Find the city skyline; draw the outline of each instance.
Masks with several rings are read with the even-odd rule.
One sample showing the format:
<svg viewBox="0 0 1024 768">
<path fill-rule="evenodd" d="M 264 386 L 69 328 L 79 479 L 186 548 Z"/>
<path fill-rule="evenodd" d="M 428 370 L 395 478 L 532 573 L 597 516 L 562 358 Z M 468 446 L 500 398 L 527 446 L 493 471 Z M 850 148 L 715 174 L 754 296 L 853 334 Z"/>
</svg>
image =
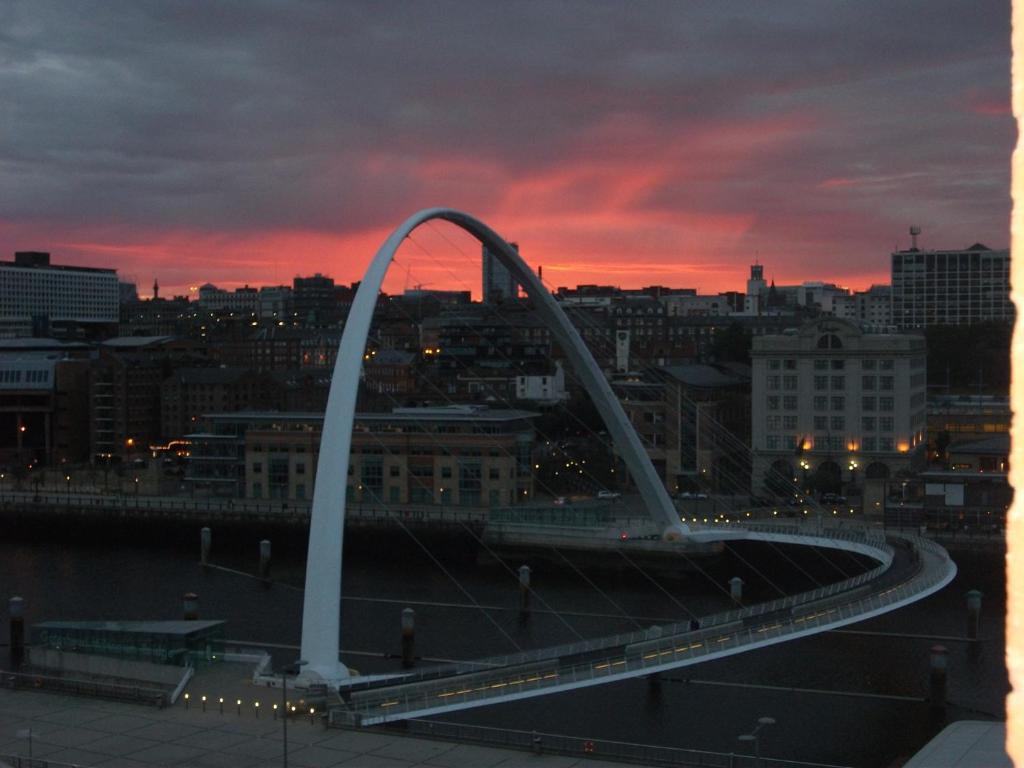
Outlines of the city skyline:
<svg viewBox="0 0 1024 768">
<path fill-rule="evenodd" d="M 528 264 L 542 267 L 550 286 L 602 283 L 691 286 L 705 293 L 741 289 L 749 264 L 759 260 L 780 284 L 822 278 L 857 289 L 888 280 L 889 253 L 909 246 L 908 225 L 921 225 L 924 248 L 1006 247 L 1009 210 L 1009 8 L 1000 3 L 974 9 L 954 3 L 865 4 L 828 10 L 795 2 L 761 8 L 652 6 L 642 19 L 615 4 L 505 9 L 459 5 L 399 6 L 221 6 L 215 15 L 133 4 L 90 9 L 14 3 L 11 23 L 0 35 L 0 87 L 11 96 L 0 170 L 0 250 L 45 250 L 59 263 L 115 267 L 145 293 L 156 277 L 167 296 L 206 280 L 223 287 L 289 283 L 296 274 L 328 273 L 343 284 L 356 280 L 387 232 L 420 207 L 448 204 L 484 218 L 521 246 Z M 462 289 L 447 259 L 479 251 L 447 230 L 422 234 L 415 270 L 397 268 L 384 288 L 399 293 L 407 283 Z"/>
</svg>

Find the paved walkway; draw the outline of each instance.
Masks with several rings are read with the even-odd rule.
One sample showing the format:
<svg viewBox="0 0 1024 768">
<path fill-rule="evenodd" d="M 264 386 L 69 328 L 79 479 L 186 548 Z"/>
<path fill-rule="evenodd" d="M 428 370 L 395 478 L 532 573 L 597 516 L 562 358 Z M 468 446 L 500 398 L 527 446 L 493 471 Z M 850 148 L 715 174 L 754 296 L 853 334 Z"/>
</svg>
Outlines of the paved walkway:
<svg viewBox="0 0 1024 768">
<path fill-rule="evenodd" d="M 240 717 L 233 703 L 225 702 L 224 716 L 208 701 L 206 714 L 194 705 L 187 712 L 182 705 L 163 710 L 148 707 L 31 691 L 13 691 L 0 689 L 0 755 L 28 755 L 28 742 L 17 733 L 31 727 L 33 756 L 55 762 L 105 768 L 152 768 L 156 766 L 194 766 L 198 768 L 277 766 L 282 765 L 282 723 L 261 711 L 258 719 L 245 706 Z M 611 763 L 409 738 L 371 731 L 352 732 L 328 728 L 304 718 L 288 722 L 289 765 L 298 768 L 409 768 L 416 766 L 443 768 L 611 768 Z"/>
</svg>

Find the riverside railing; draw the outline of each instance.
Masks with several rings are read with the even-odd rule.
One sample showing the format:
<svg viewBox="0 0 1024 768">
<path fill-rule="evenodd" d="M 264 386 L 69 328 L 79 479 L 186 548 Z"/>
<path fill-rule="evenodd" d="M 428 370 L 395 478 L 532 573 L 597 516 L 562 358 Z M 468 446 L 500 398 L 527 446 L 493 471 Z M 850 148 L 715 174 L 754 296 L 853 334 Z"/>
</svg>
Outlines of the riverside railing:
<svg viewBox="0 0 1024 768">
<path fill-rule="evenodd" d="M 167 691 L 141 686 L 133 686 L 103 681 L 84 680 L 31 673 L 1 672 L 0 677 L 0 686 L 14 690 L 27 689 L 45 690 L 92 697 L 149 704 L 162 708 L 167 704 Z"/>
<path fill-rule="evenodd" d="M 412 719 L 405 722 L 404 733 L 410 736 L 528 751 L 537 753 L 587 757 L 591 759 L 621 761 L 636 765 L 651 765 L 702 768 L 822 768 L 846 768 L 837 765 L 784 760 L 761 757 L 760 762 L 752 755 L 707 751 L 587 738 L 555 734 L 452 723 L 441 721 Z"/>
<path fill-rule="evenodd" d="M 835 624 L 844 624 L 884 612 L 895 604 L 930 591 L 937 585 L 948 582 L 956 571 L 944 549 L 927 540 L 912 539 L 921 554 L 921 568 L 911 579 L 887 588 L 882 592 L 815 612 L 757 626 L 704 631 L 693 637 L 653 639 L 627 647 L 623 653 L 579 663 L 559 666 L 556 670 L 521 673 L 512 670 L 462 683 L 457 678 L 352 696 L 351 711 L 332 710 L 332 720 L 366 724 L 401 719 L 403 713 L 427 712 L 472 705 L 516 693 L 593 684 L 603 678 L 640 675 L 689 663 L 697 659 L 735 649 L 769 644 L 782 638 Z"/>
</svg>

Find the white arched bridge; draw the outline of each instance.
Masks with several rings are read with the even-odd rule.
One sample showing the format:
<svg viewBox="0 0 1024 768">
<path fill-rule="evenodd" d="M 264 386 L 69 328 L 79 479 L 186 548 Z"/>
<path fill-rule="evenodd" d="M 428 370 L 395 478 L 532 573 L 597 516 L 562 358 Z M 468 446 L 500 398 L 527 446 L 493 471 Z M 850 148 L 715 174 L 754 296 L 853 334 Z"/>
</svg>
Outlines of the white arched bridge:
<svg viewBox="0 0 1024 768">
<path fill-rule="evenodd" d="M 334 372 L 324 422 L 312 508 L 303 613 L 301 653 L 307 663 L 299 684 L 326 684 L 341 693 L 345 705 L 332 709 L 332 720 L 368 725 L 541 695 L 661 672 L 833 629 L 891 611 L 936 592 L 952 580 L 957 570 L 945 550 L 931 541 L 913 536 L 886 537 L 879 531 L 859 526 L 824 526 L 820 524 L 687 526 L 681 520 L 619 401 L 570 320 L 515 250 L 484 223 L 452 209 L 434 208 L 412 215 L 386 239 L 368 268 L 350 310 Z M 359 378 L 374 309 L 386 272 L 403 240 L 419 225 L 437 219 L 454 223 L 480 240 L 523 288 L 597 406 L 617 450 L 627 466 L 650 517 L 666 542 L 746 540 L 801 545 L 852 552 L 875 560 L 876 567 L 856 577 L 808 592 L 687 622 L 495 658 L 438 667 L 419 673 L 371 679 L 353 678 L 339 657 L 342 546 L 348 465 Z"/>
</svg>

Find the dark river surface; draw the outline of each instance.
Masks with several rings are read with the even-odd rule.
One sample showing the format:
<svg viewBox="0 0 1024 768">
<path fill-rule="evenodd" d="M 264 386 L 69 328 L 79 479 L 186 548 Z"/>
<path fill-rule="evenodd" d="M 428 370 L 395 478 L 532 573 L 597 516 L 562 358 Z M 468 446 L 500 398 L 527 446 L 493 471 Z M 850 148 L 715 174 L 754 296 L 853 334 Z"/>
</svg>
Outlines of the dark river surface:
<svg viewBox="0 0 1024 768">
<path fill-rule="evenodd" d="M 443 715 L 442 719 L 482 725 L 727 752 L 750 749 L 736 740 L 766 714 L 778 722 L 762 732 L 761 754 L 776 758 L 854 766 L 890 766 L 914 752 L 947 721 L 1003 718 L 1003 700 L 1009 687 L 1004 661 L 1005 592 L 1002 551 L 952 551 L 960 572 L 953 583 L 929 599 L 847 629 L 858 631 L 964 637 L 966 630 L 965 592 L 978 588 L 985 594 L 980 643 L 950 642 L 948 702 L 945 721 L 936 719 L 921 699 L 927 695 L 930 639 L 832 632 L 665 673 L 658 686 L 639 679 Z M 480 565 L 477 542 L 467 538 L 426 541 L 433 559 L 401 531 L 393 535 L 353 533 L 348 536 L 343 580 L 342 643 L 347 664 L 363 672 L 395 670 L 400 647 L 399 616 L 406 604 L 417 610 L 416 651 L 425 658 L 468 659 L 534 647 L 605 634 L 636 629 L 623 610 L 643 625 L 727 608 L 726 581 L 735 574 L 745 578 L 748 600 L 771 598 L 855 573 L 865 566 L 846 554 L 748 543 L 687 571 L 644 573 L 613 557 L 606 568 L 579 565 L 586 578 L 565 563 L 533 560 L 536 595 L 560 616 L 548 613 L 536 598 L 536 613 L 524 624 L 518 620 L 515 569 L 522 562 Z M 283 531 L 214 531 L 213 563 L 251 573 L 257 569 L 257 541 L 267 535 L 274 543 L 273 584 L 198 564 L 198 531 L 183 530 L 98 532 L 61 526 L 54 530 L 8 530 L 0 539 L 0 597 L 24 596 L 27 621 L 180 618 L 182 594 L 193 590 L 200 595 L 202 618 L 226 619 L 229 639 L 285 644 L 299 643 L 305 547 L 302 535 Z M 298 651 L 275 651 L 275 663 L 293 661 Z M 473 601 L 484 607 L 495 622 L 484 617 Z M 6 610 L 0 628 L 7 640 Z"/>
</svg>

